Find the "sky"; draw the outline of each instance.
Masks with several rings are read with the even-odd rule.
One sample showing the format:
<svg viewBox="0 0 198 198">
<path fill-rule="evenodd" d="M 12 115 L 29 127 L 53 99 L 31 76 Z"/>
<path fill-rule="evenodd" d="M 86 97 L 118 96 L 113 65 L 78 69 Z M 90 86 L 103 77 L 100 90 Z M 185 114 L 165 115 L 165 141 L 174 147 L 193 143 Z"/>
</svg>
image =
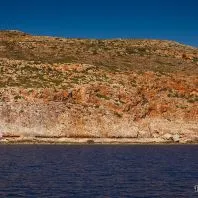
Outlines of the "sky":
<svg viewBox="0 0 198 198">
<path fill-rule="evenodd" d="M 19 30 L 36 35 L 43 35 L 72 38 L 136 38 L 155 39 L 174 40 L 189 45 L 198 47 L 198 0 L 190 0 L 186 1 L 178 0 L 0 0 L 0 30 Z"/>
</svg>

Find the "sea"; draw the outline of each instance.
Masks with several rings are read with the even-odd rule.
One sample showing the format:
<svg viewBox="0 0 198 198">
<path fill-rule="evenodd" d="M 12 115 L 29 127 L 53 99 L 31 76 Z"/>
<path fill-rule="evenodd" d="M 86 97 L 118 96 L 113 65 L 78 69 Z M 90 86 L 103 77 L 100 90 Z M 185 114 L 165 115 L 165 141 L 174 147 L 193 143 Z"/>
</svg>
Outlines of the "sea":
<svg viewBox="0 0 198 198">
<path fill-rule="evenodd" d="M 71 198 L 93 198 L 97 197 L 106 198 L 129 198 L 127 197 L 156 198 L 170 197 L 177 198 L 185 198 L 198 197 L 198 145 L 0 145 L 0 197 L 12 197 L 16 198 L 21 197 L 34 197 Z"/>
</svg>

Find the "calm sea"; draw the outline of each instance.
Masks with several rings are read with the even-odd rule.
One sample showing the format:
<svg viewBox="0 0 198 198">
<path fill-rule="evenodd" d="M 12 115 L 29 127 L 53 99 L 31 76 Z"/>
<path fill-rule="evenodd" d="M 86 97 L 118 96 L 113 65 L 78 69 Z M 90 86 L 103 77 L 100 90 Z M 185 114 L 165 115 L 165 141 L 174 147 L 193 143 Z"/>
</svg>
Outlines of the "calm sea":
<svg viewBox="0 0 198 198">
<path fill-rule="evenodd" d="M 105 145 L 12 145 L 0 145 L 0 197 L 78 197 L 94 197 L 147 197 L 151 198 L 160 197 L 172 197 L 177 198 L 198 197 L 198 193 L 195 192 L 194 186 L 198 184 L 198 146 L 194 145 L 170 145 L 166 146 L 158 145 L 124 145 L 126 146 L 116 145 L 111 146 Z"/>
</svg>

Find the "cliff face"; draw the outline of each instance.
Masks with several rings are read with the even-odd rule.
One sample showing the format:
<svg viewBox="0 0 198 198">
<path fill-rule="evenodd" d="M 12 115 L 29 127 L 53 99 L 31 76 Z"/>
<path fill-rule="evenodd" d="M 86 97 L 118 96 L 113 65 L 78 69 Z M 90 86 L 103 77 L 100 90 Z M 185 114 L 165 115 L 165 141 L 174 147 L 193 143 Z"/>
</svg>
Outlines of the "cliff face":
<svg viewBox="0 0 198 198">
<path fill-rule="evenodd" d="M 19 32 L 1 31 L 0 37 L 0 130 L 3 135 L 38 136 L 92 137 L 111 138 L 117 137 L 134 138 L 160 138 L 169 139 L 177 135 L 181 139 L 196 141 L 198 136 L 198 93 L 197 89 L 198 81 L 198 49 L 182 45 L 171 41 L 149 40 L 93 40 L 69 39 L 33 36 Z"/>
</svg>

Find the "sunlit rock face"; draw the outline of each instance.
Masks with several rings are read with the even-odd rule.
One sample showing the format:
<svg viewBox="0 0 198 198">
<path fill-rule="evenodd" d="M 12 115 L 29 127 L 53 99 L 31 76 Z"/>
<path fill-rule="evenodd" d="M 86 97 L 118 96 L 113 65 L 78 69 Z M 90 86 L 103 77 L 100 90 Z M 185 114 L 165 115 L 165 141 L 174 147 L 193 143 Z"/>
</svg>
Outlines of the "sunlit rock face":
<svg viewBox="0 0 198 198">
<path fill-rule="evenodd" d="M 38 37 L 15 31 L 0 32 L 0 131 L 0 136 L 18 136 L 33 137 L 38 136 L 55 137 L 67 137 L 118 138 L 159 138 L 170 139 L 176 142 L 183 138 L 188 139 L 196 139 L 198 135 L 198 92 L 197 88 L 198 80 L 198 70 L 197 66 L 198 54 L 198 49 L 168 41 L 146 40 L 95 40 L 67 39 L 47 37 Z"/>
</svg>

